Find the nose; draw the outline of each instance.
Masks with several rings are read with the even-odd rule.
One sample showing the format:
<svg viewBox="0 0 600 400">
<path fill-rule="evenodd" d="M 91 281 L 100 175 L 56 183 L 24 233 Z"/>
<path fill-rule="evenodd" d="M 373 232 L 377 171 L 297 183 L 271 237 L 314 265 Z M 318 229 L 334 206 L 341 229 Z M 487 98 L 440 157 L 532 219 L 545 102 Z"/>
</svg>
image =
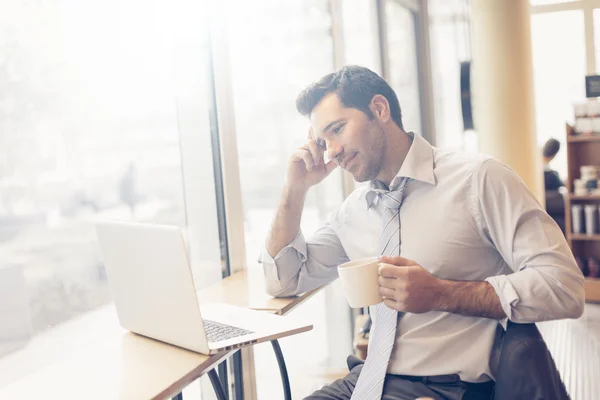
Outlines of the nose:
<svg viewBox="0 0 600 400">
<path fill-rule="evenodd" d="M 331 141 L 327 141 L 327 155 L 330 160 L 331 160 L 335 159 L 337 155 L 341 153 L 343 150 L 342 146 Z"/>
</svg>

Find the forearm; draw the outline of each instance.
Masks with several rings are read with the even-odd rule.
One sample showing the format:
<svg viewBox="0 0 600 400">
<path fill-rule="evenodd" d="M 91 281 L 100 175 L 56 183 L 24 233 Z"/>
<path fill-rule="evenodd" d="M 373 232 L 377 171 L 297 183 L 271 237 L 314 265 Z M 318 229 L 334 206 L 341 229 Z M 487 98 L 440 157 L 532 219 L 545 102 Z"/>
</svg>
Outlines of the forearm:
<svg viewBox="0 0 600 400">
<path fill-rule="evenodd" d="M 487 282 L 439 280 L 441 289 L 438 299 L 437 310 L 469 316 L 480 317 L 501 320 L 507 317 L 502 308 L 500 300 L 491 284 Z"/>
<path fill-rule="evenodd" d="M 282 192 L 280 203 L 276 212 L 274 220 L 266 241 L 266 249 L 273 258 L 289 243 L 294 239 L 299 232 L 302 212 L 306 195 L 306 191 L 302 190 L 296 190 L 286 184 Z"/>
</svg>

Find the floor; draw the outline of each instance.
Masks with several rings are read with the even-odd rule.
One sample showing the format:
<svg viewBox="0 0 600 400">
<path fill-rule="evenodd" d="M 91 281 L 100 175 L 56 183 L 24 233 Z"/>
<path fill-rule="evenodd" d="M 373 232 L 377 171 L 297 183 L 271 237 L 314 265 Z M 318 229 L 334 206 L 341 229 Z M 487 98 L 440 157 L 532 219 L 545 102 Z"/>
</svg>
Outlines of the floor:
<svg viewBox="0 0 600 400">
<path fill-rule="evenodd" d="M 600 398 L 600 304 L 592 304 L 588 303 L 583 316 L 576 320 L 565 320 L 539 323 L 538 326 L 546 342 L 572 400 L 596 400 Z"/>
</svg>

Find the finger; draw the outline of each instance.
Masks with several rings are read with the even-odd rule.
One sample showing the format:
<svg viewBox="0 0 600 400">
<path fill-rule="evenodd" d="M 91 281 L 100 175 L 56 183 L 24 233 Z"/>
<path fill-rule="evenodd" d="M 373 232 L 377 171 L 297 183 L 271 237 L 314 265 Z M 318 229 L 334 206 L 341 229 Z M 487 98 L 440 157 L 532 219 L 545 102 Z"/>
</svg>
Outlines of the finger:
<svg viewBox="0 0 600 400">
<path fill-rule="evenodd" d="M 322 151 L 318 146 L 315 140 L 311 139 L 312 140 L 309 140 L 307 144 L 313 158 L 314 165 L 319 165 L 320 161 L 322 157 Z"/>
<path fill-rule="evenodd" d="M 312 156 L 309 150 L 304 148 L 301 148 L 297 150 L 292 154 L 292 159 L 297 162 L 302 161 L 305 163 L 306 169 L 310 171 L 313 167 L 313 163 Z"/>
<path fill-rule="evenodd" d="M 311 171 L 313 169 L 314 163 L 313 158 L 309 150 L 302 153 L 302 158 L 305 163 L 307 171 Z"/>
<path fill-rule="evenodd" d="M 313 131 L 312 127 L 309 127 L 307 135 L 307 140 L 315 139 L 314 138 Z"/>
<path fill-rule="evenodd" d="M 291 157 L 293 160 L 294 161 L 302 161 L 303 159 L 303 153 L 307 151 L 308 151 L 307 146 L 305 145 L 297 149 L 293 152 Z"/>
<path fill-rule="evenodd" d="M 385 298 L 382 302 L 390 308 L 396 310 L 401 311 L 398 306 L 398 302 L 392 299 Z"/>
<path fill-rule="evenodd" d="M 416 265 L 415 261 L 399 256 L 387 257 L 389 256 L 381 256 L 380 258 L 383 263 L 392 264 L 398 266 L 405 266 Z"/>
<path fill-rule="evenodd" d="M 328 162 L 325 165 L 325 169 L 326 175 L 328 175 L 339 165 L 334 161 L 333 160 Z"/>
<path fill-rule="evenodd" d="M 402 277 L 406 275 L 406 269 L 402 266 L 398 266 L 393 264 L 389 264 L 381 263 L 379 266 L 378 271 L 380 276 L 386 278 L 398 278 Z"/>
<path fill-rule="evenodd" d="M 390 277 L 378 276 L 378 284 L 381 286 L 394 289 L 396 288 L 398 283 L 398 279 L 396 278 Z"/>
<path fill-rule="evenodd" d="M 385 300 L 386 299 L 391 299 L 395 301 L 395 297 L 396 291 L 392 289 L 386 287 L 380 286 L 379 288 L 379 292 Z"/>
</svg>

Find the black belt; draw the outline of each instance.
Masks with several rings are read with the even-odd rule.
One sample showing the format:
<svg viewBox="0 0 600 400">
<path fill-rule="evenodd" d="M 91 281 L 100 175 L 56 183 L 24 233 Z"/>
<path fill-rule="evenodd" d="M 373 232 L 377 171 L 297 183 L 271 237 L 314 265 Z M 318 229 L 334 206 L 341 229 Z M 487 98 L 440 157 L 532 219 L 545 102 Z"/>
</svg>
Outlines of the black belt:
<svg viewBox="0 0 600 400">
<path fill-rule="evenodd" d="M 407 380 L 415 382 L 420 382 L 424 384 L 456 384 L 463 383 L 466 387 L 471 388 L 493 386 L 495 382 L 491 380 L 489 381 L 478 383 L 474 383 L 461 381 L 459 375 L 455 374 L 448 375 L 424 376 L 393 375 Z"/>
<path fill-rule="evenodd" d="M 414 382 L 420 382 L 426 384 L 456 384 L 461 382 L 459 375 L 455 374 L 449 375 L 425 376 L 417 376 L 399 375 L 395 375 L 401 378 Z"/>
</svg>

